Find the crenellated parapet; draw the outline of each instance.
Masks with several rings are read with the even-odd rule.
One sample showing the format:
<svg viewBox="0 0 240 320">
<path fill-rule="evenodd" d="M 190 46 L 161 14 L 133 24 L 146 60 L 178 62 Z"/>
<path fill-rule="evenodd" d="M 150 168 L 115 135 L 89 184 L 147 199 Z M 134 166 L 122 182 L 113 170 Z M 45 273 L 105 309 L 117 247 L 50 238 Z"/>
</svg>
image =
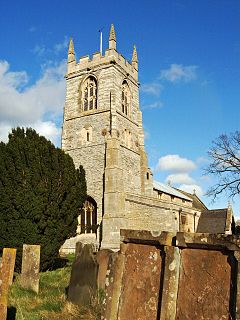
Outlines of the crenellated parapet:
<svg viewBox="0 0 240 320">
<path fill-rule="evenodd" d="M 130 62 L 121 54 L 117 52 L 116 47 L 116 36 L 113 24 L 111 26 L 109 38 L 109 44 L 108 48 L 103 56 L 100 52 L 94 52 L 91 58 L 89 55 L 81 56 L 78 63 L 76 62 L 72 38 L 70 41 L 68 56 L 68 67 L 66 77 L 68 79 L 76 76 L 83 72 L 93 71 L 97 68 L 104 68 L 109 67 L 114 65 L 117 68 L 127 77 L 130 78 L 132 77 L 132 80 L 136 82 L 138 81 L 138 61 L 136 47 L 135 45 L 133 51 L 132 61 Z"/>
</svg>

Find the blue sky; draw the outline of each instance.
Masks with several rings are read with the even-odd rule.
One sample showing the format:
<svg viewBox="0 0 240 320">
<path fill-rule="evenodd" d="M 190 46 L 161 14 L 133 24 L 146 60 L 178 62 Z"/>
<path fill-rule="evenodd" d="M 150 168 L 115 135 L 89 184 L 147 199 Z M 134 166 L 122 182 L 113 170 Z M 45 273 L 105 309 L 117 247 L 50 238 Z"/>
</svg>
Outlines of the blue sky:
<svg viewBox="0 0 240 320">
<path fill-rule="evenodd" d="M 227 205 L 227 199 L 224 195 L 217 203 L 212 205 L 210 199 L 203 196 L 209 186 L 215 183 L 213 178 L 204 176 L 202 168 L 208 164 L 207 153 L 212 141 L 222 133 L 233 132 L 240 129 L 240 36 L 240 0 L 195 0 L 111 1 L 38 1 L 12 1 L 1 0 L 0 5 L 1 18 L 0 25 L 0 138 L 6 141 L 7 133 L 13 125 L 32 126 L 59 146 L 65 90 L 64 76 L 66 64 L 65 62 L 69 38 L 73 37 L 77 57 L 93 53 L 99 50 L 99 29 L 103 27 L 103 48 L 107 47 L 110 24 L 114 23 L 117 36 L 117 50 L 130 60 L 134 43 L 137 47 L 139 61 L 140 99 L 146 138 L 146 147 L 149 157 L 149 163 L 154 173 L 155 178 L 163 182 L 170 181 L 174 185 L 189 191 L 196 190 L 209 207 L 222 207 Z M 236 199 L 234 206 L 235 214 L 239 214 L 240 200 Z"/>
</svg>

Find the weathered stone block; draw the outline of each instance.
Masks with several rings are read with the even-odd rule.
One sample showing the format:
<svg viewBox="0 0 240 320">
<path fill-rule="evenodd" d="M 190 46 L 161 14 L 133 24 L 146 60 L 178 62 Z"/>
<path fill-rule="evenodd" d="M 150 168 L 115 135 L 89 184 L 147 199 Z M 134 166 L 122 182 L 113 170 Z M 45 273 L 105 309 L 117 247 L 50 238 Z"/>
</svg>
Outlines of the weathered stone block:
<svg viewBox="0 0 240 320">
<path fill-rule="evenodd" d="M 76 256 L 75 260 L 72 266 L 71 276 L 70 281 L 68 292 L 68 300 L 75 304 L 82 305 L 90 305 L 91 299 L 95 297 L 97 288 L 97 281 L 98 265 L 95 257 L 93 254 L 93 248 L 91 244 L 87 244 L 82 247 L 80 251 Z"/>
<path fill-rule="evenodd" d="M 0 320 L 4 320 L 8 317 L 7 316 L 8 292 L 9 286 L 12 282 L 13 273 L 15 264 L 16 249 L 6 248 L 4 248 L 2 258 L 0 272 Z"/>
<path fill-rule="evenodd" d="M 199 319 L 210 320 L 229 319 L 233 319 L 230 308 L 231 278 L 231 274 L 234 267 L 232 262 L 233 260 L 229 254 L 219 251 L 196 249 L 187 249 L 181 249 L 181 267 L 180 271 L 176 320 Z"/>
<path fill-rule="evenodd" d="M 21 285 L 22 287 L 33 291 L 37 293 L 39 292 L 39 279 L 40 257 L 40 245 L 28 245 L 24 244 L 23 247 L 22 261 L 21 280 Z"/>
<path fill-rule="evenodd" d="M 9 265 L 10 269 L 9 280 L 9 285 L 12 285 L 14 272 L 15 265 L 16 255 L 16 251 L 18 251 L 14 248 L 6 248 L 6 251 L 7 249 L 11 257 L 10 266 Z"/>
<path fill-rule="evenodd" d="M 12 285 L 14 272 L 15 265 L 16 253 L 16 249 L 14 248 L 4 248 L 3 250 L 3 254 L 1 264 L 0 273 L 0 275 L 2 271 L 1 270 L 4 265 L 8 265 L 7 266 L 9 269 L 9 285 Z"/>
<path fill-rule="evenodd" d="M 105 287 L 106 277 L 110 258 L 113 253 L 114 252 L 108 249 L 104 249 L 99 251 L 98 251 L 96 255 L 96 259 L 98 264 L 98 288 L 103 289 L 104 291 Z"/>
<path fill-rule="evenodd" d="M 180 258 L 180 249 L 172 246 L 167 246 L 164 248 L 165 254 L 165 259 L 163 275 L 164 275 L 163 280 L 163 285 L 161 303 L 161 315 L 160 320 L 175 320 L 176 316 L 176 307 L 177 303 L 178 285 L 179 276 Z"/>
<path fill-rule="evenodd" d="M 103 311 L 102 320 L 117 320 L 118 309 L 119 305 L 119 301 L 121 293 L 122 278 L 124 270 L 125 255 L 124 252 L 127 246 L 123 245 L 121 247 L 121 251 L 117 252 L 110 256 L 106 277 L 105 286 L 105 298 L 103 302 Z"/>
<path fill-rule="evenodd" d="M 119 320 L 131 319 L 132 320 L 137 320 L 156 319 L 158 312 L 158 303 L 160 284 L 161 263 L 162 263 L 161 253 L 159 249 L 154 246 L 130 243 L 126 244 L 127 248 L 125 254 L 125 259 L 124 272 L 122 280 L 122 284 L 118 315 Z"/>
</svg>

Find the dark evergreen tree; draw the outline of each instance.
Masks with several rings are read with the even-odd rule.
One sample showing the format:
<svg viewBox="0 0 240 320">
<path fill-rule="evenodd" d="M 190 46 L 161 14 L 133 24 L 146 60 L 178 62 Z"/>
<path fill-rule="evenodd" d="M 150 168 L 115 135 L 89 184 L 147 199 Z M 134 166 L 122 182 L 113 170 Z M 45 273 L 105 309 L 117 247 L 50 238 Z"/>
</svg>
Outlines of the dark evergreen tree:
<svg viewBox="0 0 240 320">
<path fill-rule="evenodd" d="M 23 243 L 28 244 L 41 244 L 41 270 L 45 270 L 52 267 L 57 256 L 60 247 L 68 237 L 72 236 L 76 233 L 78 211 L 86 198 L 86 185 L 84 168 L 81 167 L 76 171 L 72 158 L 43 137 L 38 135 L 33 129 L 25 129 L 18 128 L 11 131 L 8 144 L 0 143 L 0 224 L 1 228 L 0 235 L 0 248 L 7 247 L 13 247 L 17 248 L 17 257 L 16 266 L 18 271 L 21 266 L 21 255 Z"/>
</svg>

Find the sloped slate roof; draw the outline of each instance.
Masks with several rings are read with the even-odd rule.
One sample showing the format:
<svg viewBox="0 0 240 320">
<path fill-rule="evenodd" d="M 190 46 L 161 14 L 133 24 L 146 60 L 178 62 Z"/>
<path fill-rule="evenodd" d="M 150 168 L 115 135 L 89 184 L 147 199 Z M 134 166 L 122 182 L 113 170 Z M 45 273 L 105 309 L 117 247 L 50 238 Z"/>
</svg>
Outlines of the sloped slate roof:
<svg viewBox="0 0 240 320">
<path fill-rule="evenodd" d="M 202 233 L 220 233 L 224 234 L 226 229 L 227 210 L 229 210 L 226 208 L 224 209 L 220 209 L 204 211 L 202 212 L 198 223 L 197 232 Z"/>
<path fill-rule="evenodd" d="M 185 191 L 181 190 L 180 190 L 176 188 L 176 190 L 177 190 L 189 197 L 193 200 L 193 207 L 202 211 L 208 210 L 208 209 L 205 205 L 196 194 L 191 194 Z"/>
<path fill-rule="evenodd" d="M 193 200 L 189 197 L 177 190 L 176 189 L 164 184 L 157 181 L 153 181 L 153 188 L 159 191 L 166 193 L 170 195 L 172 195 L 185 200 L 190 201 L 192 202 Z"/>
</svg>

